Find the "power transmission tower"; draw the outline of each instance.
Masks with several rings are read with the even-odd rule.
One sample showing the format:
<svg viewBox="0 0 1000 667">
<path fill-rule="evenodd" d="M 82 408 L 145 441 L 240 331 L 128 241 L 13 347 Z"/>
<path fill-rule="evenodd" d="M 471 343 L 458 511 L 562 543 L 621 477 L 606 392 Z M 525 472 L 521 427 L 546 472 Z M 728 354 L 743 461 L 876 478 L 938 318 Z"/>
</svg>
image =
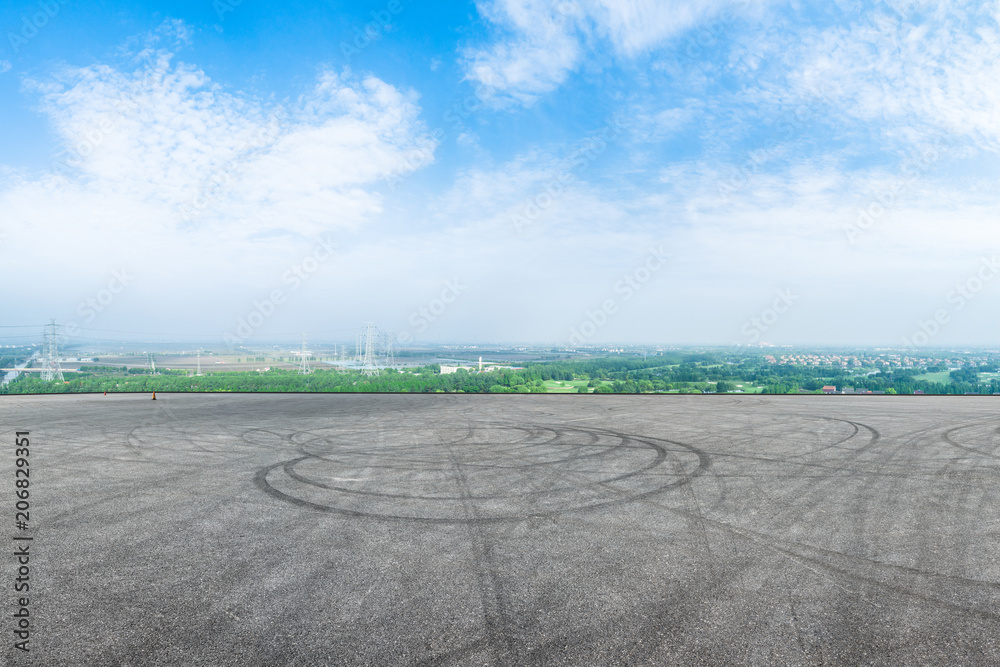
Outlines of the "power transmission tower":
<svg viewBox="0 0 1000 667">
<path fill-rule="evenodd" d="M 45 334 L 47 351 L 43 359 L 42 380 L 47 381 L 57 380 L 63 381 L 63 375 L 60 368 L 58 359 L 57 336 L 55 320 L 52 319 Z"/>
<path fill-rule="evenodd" d="M 386 332 L 380 332 L 382 341 L 384 360 L 384 366 L 390 368 L 394 366 L 394 340 L 395 336 L 394 332 L 384 331 Z"/>
<path fill-rule="evenodd" d="M 148 353 L 148 360 L 151 374 L 157 374 L 155 363 L 152 353 Z"/>
<path fill-rule="evenodd" d="M 310 353 L 306 349 L 306 336 L 307 335 L 303 334 L 302 344 L 301 359 L 300 374 L 310 374 L 311 370 L 309 364 L 308 357 Z"/>
<path fill-rule="evenodd" d="M 201 350 L 199 347 L 197 354 L 197 370 L 196 374 L 197 376 L 201 376 L 202 375 L 200 361 Z"/>
<path fill-rule="evenodd" d="M 367 323 L 363 334 L 364 340 L 364 357 L 362 361 L 362 374 L 370 376 L 379 374 L 377 363 L 377 329 L 374 323 Z"/>
</svg>

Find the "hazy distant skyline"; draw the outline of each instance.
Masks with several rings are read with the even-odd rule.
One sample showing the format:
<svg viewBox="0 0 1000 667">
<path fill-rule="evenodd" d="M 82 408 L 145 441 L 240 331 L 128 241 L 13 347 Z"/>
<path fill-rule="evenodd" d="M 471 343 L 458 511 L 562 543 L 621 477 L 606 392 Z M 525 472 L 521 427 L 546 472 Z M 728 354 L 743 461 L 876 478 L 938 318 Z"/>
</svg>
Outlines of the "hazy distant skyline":
<svg viewBox="0 0 1000 667">
<path fill-rule="evenodd" d="M 997 344 L 1000 103 L 1000 2 L 819 3 L 487 0 L 476 3 L 273 3 L 212 0 L 196 3 L 7 2 L 0 10 L 0 244 L 4 290 L 0 326 L 58 322 L 96 329 L 184 334 L 250 342 L 303 332 L 350 334 L 367 320 L 400 334 L 400 342 L 527 341 L 579 344 L 650 342 L 716 345 L 749 344 L 940 346 Z"/>
</svg>

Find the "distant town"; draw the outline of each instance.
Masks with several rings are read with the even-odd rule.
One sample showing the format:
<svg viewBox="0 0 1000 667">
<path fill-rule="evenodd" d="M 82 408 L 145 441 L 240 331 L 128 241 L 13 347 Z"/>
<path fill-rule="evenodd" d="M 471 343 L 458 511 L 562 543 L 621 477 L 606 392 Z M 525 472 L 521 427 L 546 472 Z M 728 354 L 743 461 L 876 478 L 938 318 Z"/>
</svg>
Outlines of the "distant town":
<svg viewBox="0 0 1000 667">
<path fill-rule="evenodd" d="M 972 349 L 909 350 L 873 349 L 817 349 L 770 346 L 711 347 L 647 345 L 607 345 L 571 348 L 543 345 L 399 345 L 396 340 L 371 328 L 351 342 L 281 343 L 236 346 L 138 341 L 88 344 L 61 339 L 54 331 L 38 341 L 0 346 L 1 394 L 105 392 L 244 392 L 267 391 L 315 392 L 569 393 L 918 394 L 1000 394 L 1000 350 Z"/>
</svg>

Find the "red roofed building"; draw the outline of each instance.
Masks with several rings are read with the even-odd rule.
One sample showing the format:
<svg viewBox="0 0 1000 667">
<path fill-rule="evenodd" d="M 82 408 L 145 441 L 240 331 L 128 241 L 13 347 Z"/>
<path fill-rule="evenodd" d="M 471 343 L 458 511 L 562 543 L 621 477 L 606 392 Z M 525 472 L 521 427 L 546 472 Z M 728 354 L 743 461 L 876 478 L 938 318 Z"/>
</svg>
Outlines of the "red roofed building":
<svg viewBox="0 0 1000 667">
<path fill-rule="evenodd" d="M 822 387 L 822 390 L 824 394 L 833 394 L 837 393 L 836 387 L 827 385 Z"/>
</svg>

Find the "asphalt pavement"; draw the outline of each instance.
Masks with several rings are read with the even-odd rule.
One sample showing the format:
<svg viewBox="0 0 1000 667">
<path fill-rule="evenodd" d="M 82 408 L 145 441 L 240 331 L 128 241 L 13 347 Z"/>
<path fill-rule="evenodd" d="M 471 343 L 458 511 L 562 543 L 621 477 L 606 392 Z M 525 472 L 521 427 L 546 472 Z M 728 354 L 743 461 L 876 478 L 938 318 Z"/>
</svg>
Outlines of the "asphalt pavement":
<svg viewBox="0 0 1000 667">
<path fill-rule="evenodd" d="M 0 507 L 6 507 L 7 541 L 30 535 L 30 652 L 17 651 L 11 612 L 0 623 L 2 664 L 63 665 L 463 665 L 1000 664 L 1000 402 L 989 397 L 544 395 L 158 394 L 0 397 Z M 30 521 L 23 531 L 15 527 L 15 431 L 30 431 Z M 7 546 L 0 564 L 3 609 L 17 610 L 15 547 Z"/>
</svg>

